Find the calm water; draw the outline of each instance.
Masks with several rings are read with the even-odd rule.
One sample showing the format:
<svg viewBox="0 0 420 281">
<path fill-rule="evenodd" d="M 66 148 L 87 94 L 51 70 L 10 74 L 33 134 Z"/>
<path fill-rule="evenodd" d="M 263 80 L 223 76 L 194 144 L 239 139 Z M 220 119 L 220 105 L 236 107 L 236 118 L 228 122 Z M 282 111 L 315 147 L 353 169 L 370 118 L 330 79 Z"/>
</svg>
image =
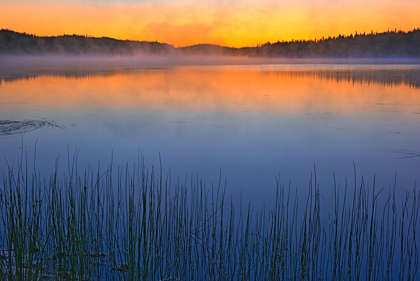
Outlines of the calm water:
<svg viewBox="0 0 420 281">
<path fill-rule="evenodd" d="M 311 172 L 315 163 L 322 194 L 326 203 L 333 195 L 333 172 L 341 185 L 347 177 L 353 185 L 353 161 L 356 166 L 358 175 L 363 175 L 371 185 L 375 173 L 380 188 L 391 187 L 397 172 L 397 192 L 403 194 L 414 187 L 415 180 L 420 180 L 420 65 L 261 65 L 257 66 L 183 66 L 154 69 L 116 68 L 92 71 L 79 69 L 43 70 L 32 73 L 0 76 L 0 120 L 44 120 L 53 121 L 62 128 L 48 126 L 33 130 L 0 135 L 0 151 L 3 156 L 0 162 L 2 173 L 6 168 L 6 159 L 11 162 L 19 157 L 23 141 L 31 159 L 37 141 L 37 168 L 47 176 L 54 168 L 56 158 L 60 156 L 61 172 L 65 172 L 67 165 L 67 151 L 79 150 L 78 162 L 80 167 L 101 165 L 104 170 L 113 157 L 114 166 L 136 163 L 139 154 L 144 155 L 147 166 L 158 165 L 160 152 L 164 173 L 171 171 L 172 178 L 198 175 L 209 184 L 218 182 L 220 170 L 227 183 L 228 192 L 237 196 L 241 190 L 245 200 L 251 199 L 258 207 L 263 203 L 270 204 L 276 188 L 275 177 L 280 175 L 280 182 L 287 184 L 291 178 L 292 188 L 306 193 Z"/>
</svg>

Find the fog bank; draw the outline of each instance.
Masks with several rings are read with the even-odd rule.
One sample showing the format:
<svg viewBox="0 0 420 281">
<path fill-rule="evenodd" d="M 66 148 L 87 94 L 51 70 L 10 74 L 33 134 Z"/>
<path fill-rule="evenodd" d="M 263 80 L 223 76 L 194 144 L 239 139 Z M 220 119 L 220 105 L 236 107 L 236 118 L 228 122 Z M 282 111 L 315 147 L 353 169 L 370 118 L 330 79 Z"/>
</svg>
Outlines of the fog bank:
<svg viewBox="0 0 420 281">
<path fill-rule="evenodd" d="M 175 54 L 171 55 L 144 55 L 122 56 L 103 56 L 75 55 L 71 56 L 65 55 L 0 55 L 0 76 L 19 74 L 22 72 L 31 71 L 37 72 L 54 71 L 58 72 L 72 69 L 76 70 L 97 71 L 106 71 L 108 67 L 109 69 L 121 68 L 126 70 L 132 68 L 138 69 L 145 68 L 162 68 L 176 66 L 225 65 L 240 65 L 289 64 L 350 64 L 412 64 L 416 65 L 420 64 L 420 59 L 335 59 L 291 58 L 277 58 L 257 57 L 214 55 L 184 55 Z"/>
</svg>

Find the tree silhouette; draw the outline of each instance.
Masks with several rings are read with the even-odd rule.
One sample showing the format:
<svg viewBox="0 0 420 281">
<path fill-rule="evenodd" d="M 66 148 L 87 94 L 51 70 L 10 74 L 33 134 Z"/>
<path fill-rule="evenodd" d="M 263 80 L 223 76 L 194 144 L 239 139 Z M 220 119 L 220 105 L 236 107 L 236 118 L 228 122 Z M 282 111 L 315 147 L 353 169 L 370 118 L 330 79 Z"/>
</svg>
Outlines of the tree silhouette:
<svg viewBox="0 0 420 281">
<path fill-rule="evenodd" d="M 5 29 L 0 30 L 0 54 L 89 54 L 112 55 L 159 54 L 170 54 L 177 53 L 185 55 L 219 55 L 261 57 L 306 58 L 420 58 L 420 28 L 407 32 L 395 29 L 387 32 L 379 33 L 372 31 L 368 34 L 356 32 L 354 34 L 323 37 L 319 39 L 307 40 L 278 41 L 273 43 L 269 42 L 254 47 L 234 48 L 211 44 L 201 44 L 177 48 L 171 45 L 157 42 L 121 40 L 105 37 L 98 38 L 78 35 L 67 35 L 48 37 L 39 37 L 33 34 L 19 33 Z"/>
</svg>

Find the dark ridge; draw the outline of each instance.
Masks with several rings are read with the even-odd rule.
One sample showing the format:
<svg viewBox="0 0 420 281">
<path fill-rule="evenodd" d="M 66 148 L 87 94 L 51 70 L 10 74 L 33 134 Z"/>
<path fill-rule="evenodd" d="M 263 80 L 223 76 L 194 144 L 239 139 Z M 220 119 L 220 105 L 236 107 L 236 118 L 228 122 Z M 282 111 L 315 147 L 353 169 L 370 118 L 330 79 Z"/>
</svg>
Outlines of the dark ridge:
<svg viewBox="0 0 420 281">
<path fill-rule="evenodd" d="M 202 44 L 178 48 L 183 54 L 204 54 L 257 57 L 297 58 L 386 58 L 401 59 L 420 58 L 420 28 L 407 32 L 394 30 L 381 33 L 357 33 L 346 36 L 341 34 L 337 36 L 312 40 L 307 40 L 279 41 L 274 43 L 268 42 L 264 44 L 253 47 L 233 48 L 209 44 Z"/>
<path fill-rule="evenodd" d="M 261 57 L 294 58 L 380 58 L 405 59 L 420 58 L 420 28 L 407 32 L 394 30 L 381 33 L 357 33 L 346 36 L 341 34 L 337 36 L 312 40 L 280 41 L 273 43 L 268 42 L 254 47 L 235 48 L 209 44 L 201 44 L 177 48 L 168 44 L 156 42 L 121 40 L 105 37 L 99 38 L 76 35 L 67 35 L 52 37 L 40 37 L 33 35 L 4 29 L 0 30 L 0 54 L 22 54 L 27 55 L 50 54 L 67 54 L 78 55 L 82 54 L 115 55 L 153 54 L 162 55 L 172 54 L 189 55 L 207 55 Z"/>
<path fill-rule="evenodd" d="M 320 40 L 306 41 L 278 42 L 273 44 L 267 43 L 256 49 L 255 55 L 279 56 L 292 57 L 318 57 L 341 58 L 420 58 L 420 29 L 415 29 L 409 32 L 397 31 L 395 30 L 382 33 L 358 34 L 346 36 L 340 35 L 336 37 L 321 38 Z"/>
<path fill-rule="evenodd" d="M 76 35 L 67 35 L 52 37 L 40 37 L 33 35 L 24 33 L 20 33 L 9 30 L 2 29 L 0 32 L 0 54 L 35 55 L 43 54 L 66 55 L 80 55 L 84 54 L 97 55 L 125 55 L 148 54 L 166 54 L 173 51 L 174 47 L 168 44 L 156 42 L 121 40 L 105 37 L 99 38 Z"/>
<path fill-rule="evenodd" d="M 240 55 L 247 55 L 245 54 L 241 54 L 240 51 L 241 49 L 236 48 L 228 47 L 212 44 L 199 44 L 195 45 L 182 47 L 177 48 L 177 49 L 181 54 L 190 55 L 201 55 L 205 54 L 218 55 L 227 55 L 231 56 Z"/>
</svg>

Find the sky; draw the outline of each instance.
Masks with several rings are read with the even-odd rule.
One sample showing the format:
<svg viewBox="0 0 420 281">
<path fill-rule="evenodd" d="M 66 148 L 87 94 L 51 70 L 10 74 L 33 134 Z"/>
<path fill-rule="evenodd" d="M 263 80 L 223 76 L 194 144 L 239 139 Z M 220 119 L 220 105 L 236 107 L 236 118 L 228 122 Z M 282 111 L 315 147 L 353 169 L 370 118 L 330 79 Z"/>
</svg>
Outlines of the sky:
<svg viewBox="0 0 420 281">
<path fill-rule="evenodd" d="M 381 32 L 394 29 L 407 31 L 420 27 L 420 1 L 416 0 L 184 0 L 180 1 L 158 0 L 42 0 L 38 1 L 20 0 L 0 0 L 0 28 L 44 36 L 52 36 L 66 34 L 77 34 L 98 37 L 106 36 L 119 39 L 156 41 L 169 43 L 177 47 L 205 43 L 235 47 L 252 46 L 269 42 L 309 39 L 315 39 L 342 34 L 349 35 L 358 32 Z"/>
</svg>

